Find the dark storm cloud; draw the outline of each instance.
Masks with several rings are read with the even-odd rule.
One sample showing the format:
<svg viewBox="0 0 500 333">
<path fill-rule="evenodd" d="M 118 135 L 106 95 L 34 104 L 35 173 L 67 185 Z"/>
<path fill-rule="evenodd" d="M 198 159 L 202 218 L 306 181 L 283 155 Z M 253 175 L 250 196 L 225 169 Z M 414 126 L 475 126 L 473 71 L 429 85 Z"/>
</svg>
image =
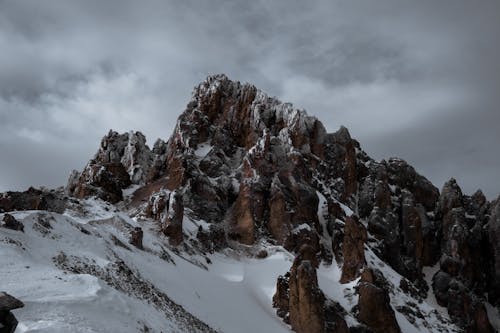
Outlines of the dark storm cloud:
<svg viewBox="0 0 500 333">
<path fill-rule="evenodd" d="M 469 193 L 479 186 L 492 197 L 500 191 L 498 146 L 500 129 L 499 62 L 500 4 L 496 1 L 342 1 L 149 1 L 29 1 L 0 0 L 0 183 L 0 190 L 45 184 L 52 186 L 63 184 L 71 168 L 81 168 L 96 148 L 100 138 L 110 128 L 122 131 L 133 129 L 144 131 L 151 143 L 157 137 L 167 138 L 189 98 L 193 86 L 208 74 L 222 72 L 234 79 L 253 83 L 264 90 L 309 111 L 322 120 L 330 132 L 346 124 L 368 153 L 379 159 L 397 155 L 406 159 L 439 186 L 450 176 L 455 176 Z"/>
</svg>

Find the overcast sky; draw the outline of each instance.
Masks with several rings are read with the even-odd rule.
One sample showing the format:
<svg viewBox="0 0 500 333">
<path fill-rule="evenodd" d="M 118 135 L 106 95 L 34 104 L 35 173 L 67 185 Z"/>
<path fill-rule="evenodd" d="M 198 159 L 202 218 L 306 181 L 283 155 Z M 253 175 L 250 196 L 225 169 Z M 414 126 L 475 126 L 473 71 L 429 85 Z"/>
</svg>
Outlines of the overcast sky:
<svg viewBox="0 0 500 333">
<path fill-rule="evenodd" d="M 466 193 L 481 188 L 491 199 L 500 192 L 500 1 L 430 1 L 379 0 L 353 1 L 257 1 L 206 1 L 0 0 L 0 190 L 24 189 L 30 185 L 60 186 L 64 184 L 71 169 L 81 169 L 97 150 L 101 137 L 111 128 L 120 131 L 141 130 L 152 144 L 158 137 L 168 139 L 177 118 L 187 104 L 194 86 L 209 74 L 225 73 L 232 79 L 247 82 L 318 117 L 330 132 L 344 124 L 372 157 L 379 159 L 397 156 L 405 159 L 440 188 L 449 177 L 456 177 Z"/>
</svg>

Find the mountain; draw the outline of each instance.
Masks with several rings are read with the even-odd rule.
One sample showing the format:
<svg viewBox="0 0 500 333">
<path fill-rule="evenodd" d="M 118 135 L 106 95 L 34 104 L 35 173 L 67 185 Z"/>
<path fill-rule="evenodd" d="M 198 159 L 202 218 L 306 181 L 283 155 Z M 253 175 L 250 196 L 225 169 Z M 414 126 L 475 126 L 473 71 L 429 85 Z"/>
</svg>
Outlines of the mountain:
<svg viewBox="0 0 500 333">
<path fill-rule="evenodd" d="M 4 193 L 0 197 L 2 227 L 0 231 L 0 289 L 21 300 L 25 306 L 13 312 L 19 321 L 18 332 L 294 332 L 302 333 L 343 332 L 497 332 L 500 327 L 500 199 L 489 202 L 479 190 L 471 196 L 463 194 L 454 178 L 447 182 L 441 191 L 402 159 L 372 160 L 344 126 L 334 133 L 327 133 L 321 122 L 303 111 L 269 96 L 252 85 L 232 81 L 224 75 L 214 75 L 199 84 L 168 141 L 158 139 L 151 150 L 140 132 L 119 133 L 111 131 L 103 138 L 98 151 L 81 172 L 73 171 L 65 188 Z"/>
</svg>

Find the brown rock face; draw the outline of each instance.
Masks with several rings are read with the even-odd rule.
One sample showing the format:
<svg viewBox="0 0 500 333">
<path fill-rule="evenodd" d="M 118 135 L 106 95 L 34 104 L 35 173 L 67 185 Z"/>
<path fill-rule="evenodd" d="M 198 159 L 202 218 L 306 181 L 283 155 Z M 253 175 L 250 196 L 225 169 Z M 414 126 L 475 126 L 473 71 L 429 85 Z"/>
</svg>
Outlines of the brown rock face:
<svg viewBox="0 0 500 333">
<path fill-rule="evenodd" d="M 291 269 L 290 288 L 290 322 L 293 330 L 299 333 L 320 333 L 324 332 L 324 315 L 323 306 L 325 299 L 317 284 L 317 280 L 316 271 L 310 261 L 306 260 Z"/>
<path fill-rule="evenodd" d="M 469 324 L 466 329 L 467 333 L 495 333 L 496 331 L 492 326 L 489 320 L 485 306 L 481 303 L 476 303 L 471 310 L 466 309 L 466 312 L 471 313 L 472 317 Z"/>
<path fill-rule="evenodd" d="M 248 245 L 253 244 L 255 237 L 254 233 L 255 227 L 255 221 L 254 219 L 256 207 L 258 208 L 262 207 L 262 204 L 257 206 L 254 200 L 254 193 L 251 180 L 247 178 L 240 183 L 240 188 L 238 196 L 233 208 L 231 222 L 231 226 L 230 237 L 244 244 Z"/>
<path fill-rule="evenodd" d="M 77 178 L 76 174 L 72 175 L 70 182 L 67 187 L 67 192 L 78 198 L 86 198 L 91 196 L 95 196 L 111 203 L 116 203 L 123 200 L 122 189 L 131 185 L 130 177 L 125 168 L 121 163 L 109 163 L 101 164 L 91 161 Z"/>
<path fill-rule="evenodd" d="M 277 308 L 277 314 L 284 319 L 284 321 L 291 324 L 293 330 L 298 333 L 305 333 L 348 332 L 347 326 L 336 305 L 326 299 L 318 284 L 316 270 L 317 260 L 314 248 L 303 244 L 291 268 L 290 272 L 285 275 L 278 278 L 277 287 L 277 291 L 273 298 L 273 306 Z"/>
<path fill-rule="evenodd" d="M 183 196 L 179 190 L 171 192 L 164 189 L 156 192 L 151 195 L 144 209 L 144 215 L 157 221 L 160 223 L 162 232 L 168 237 L 171 244 L 175 246 L 180 245 L 183 240 L 182 224 L 184 216 L 184 209 Z"/>
<path fill-rule="evenodd" d="M 342 268 L 342 274 L 340 282 L 345 283 L 349 282 L 359 277 L 362 269 L 366 264 L 364 252 L 364 247 L 367 237 L 367 232 L 363 225 L 354 217 L 348 217 L 345 222 L 343 245 L 342 250 L 344 257 L 344 262 Z"/>
<path fill-rule="evenodd" d="M 142 244 L 143 237 L 143 233 L 142 228 L 138 227 L 135 228 L 132 232 L 131 230 L 129 243 L 141 250 L 143 249 L 143 242 Z"/>
<path fill-rule="evenodd" d="M 194 215 L 210 223 L 228 222 L 228 237 L 250 245 L 264 233 L 269 232 L 279 245 L 297 246 L 295 239 L 301 238 L 291 232 L 301 225 L 307 225 L 314 231 L 318 229 L 317 207 L 318 201 L 316 190 L 311 184 L 314 169 L 324 156 L 324 146 L 326 142 L 326 132 L 323 126 L 317 119 L 307 116 L 304 111 L 293 109 L 291 105 L 268 97 L 251 85 L 231 81 L 222 74 L 208 78 L 195 89 L 192 100 L 179 118 L 173 134 L 166 145 L 159 144 L 156 155 L 165 159 L 156 158 L 152 169 L 156 176 L 165 177 L 168 191 L 182 188 L 185 195 L 184 202 Z M 337 174 L 330 174 L 326 177 L 350 177 L 350 193 L 355 187 L 355 152 L 352 140 L 345 129 L 337 137 L 336 146 L 350 146 L 341 162 L 350 165 L 350 171 L 343 167 Z"/>
<path fill-rule="evenodd" d="M 367 270 L 364 271 L 358 287 L 359 299 L 358 303 L 359 311 L 358 318 L 371 329 L 376 333 L 400 333 L 401 331 L 396 320 L 394 312 L 390 304 L 389 296 L 377 280 L 374 273 Z"/>
<path fill-rule="evenodd" d="M 167 214 L 165 221 L 162 228 L 165 235 L 168 236 L 169 240 L 172 245 L 176 246 L 181 244 L 183 240 L 183 234 L 182 225 L 184 214 L 184 209 L 182 195 L 177 191 L 173 191 L 170 195 Z"/>
<path fill-rule="evenodd" d="M 185 185 L 186 177 L 186 172 L 184 164 L 181 156 L 173 156 L 168 159 L 167 176 L 167 187 L 169 190 L 173 190 L 182 186 Z"/>
<path fill-rule="evenodd" d="M 268 225 L 268 228 L 272 236 L 280 243 L 284 243 L 290 231 L 289 229 L 291 225 L 291 217 L 289 211 L 286 206 L 285 198 L 283 192 L 279 188 L 275 187 L 271 193 L 271 198 L 269 203 L 270 209 L 270 213 Z"/>
</svg>

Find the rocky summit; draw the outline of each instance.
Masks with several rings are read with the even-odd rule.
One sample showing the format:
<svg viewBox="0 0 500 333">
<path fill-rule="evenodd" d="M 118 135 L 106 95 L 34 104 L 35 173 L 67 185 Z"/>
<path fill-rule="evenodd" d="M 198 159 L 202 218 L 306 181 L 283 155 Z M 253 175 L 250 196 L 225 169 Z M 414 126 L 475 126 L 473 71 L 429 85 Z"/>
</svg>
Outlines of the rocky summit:
<svg viewBox="0 0 500 333">
<path fill-rule="evenodd" d="M 73 171 L 65 188 L 0 194 L 0 249 L 5 252 L 0 260 L 2 288 L 25 302 L 25 307 L 15 313 L 23 332 L 293 332 L 302 333 L 373 332 L 497 332 L 500 328 L 500 198 L 490 202 L 480 191 L 466 196 L 453 178 L 440 190 L 405 161 L 395 158 L 375 162 L 343 126 L 329 134 L 319 120 L 247 84 L 232 81 L 224 75 L 211 76 L 196 87 L 171 136 L 165 141 L 158 139 L 150 149 L 142 132 L 117 133 L 111 130 L 103 139 L 96 154 L 81 171 Z"/>
</svg>

